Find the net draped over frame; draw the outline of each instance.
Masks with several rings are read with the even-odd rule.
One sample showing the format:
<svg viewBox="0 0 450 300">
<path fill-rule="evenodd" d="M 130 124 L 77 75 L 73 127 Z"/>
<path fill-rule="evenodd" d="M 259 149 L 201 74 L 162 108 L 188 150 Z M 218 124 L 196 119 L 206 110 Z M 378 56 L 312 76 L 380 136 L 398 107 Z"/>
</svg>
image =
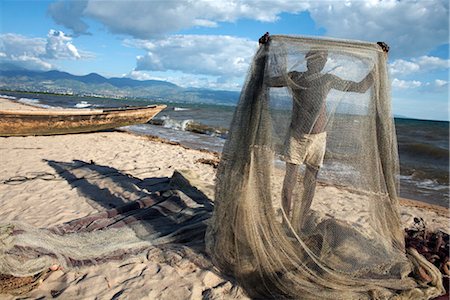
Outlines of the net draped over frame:
<svg viewBox="0 0 450 300">
<path fill-rule="evenodd" d="M 269 44 L 261 45 L 254 57 L 232 122 L 229 138 L 225 144 L 217 176 L 214 213 L 207 232 L 206 247 L 216 266 L 222 271 L 235 277 L 251 297 L 260 298 L 341 299 L 386 299 L 394 297 L 401 299 L 426 299 L 439 295 L 443 291 L 439 272 L 414 251 L 406 252 L 403 232 L 400 221 L 397 196 L 399 167 L 395 131 L 390 105 L 390 94 L 385 52 L 376 43 L 283 36 L 271 36 Z M 426 285 L 411 276 L 421 267 L 434 276 L 432 284 Z"/>
</svg>

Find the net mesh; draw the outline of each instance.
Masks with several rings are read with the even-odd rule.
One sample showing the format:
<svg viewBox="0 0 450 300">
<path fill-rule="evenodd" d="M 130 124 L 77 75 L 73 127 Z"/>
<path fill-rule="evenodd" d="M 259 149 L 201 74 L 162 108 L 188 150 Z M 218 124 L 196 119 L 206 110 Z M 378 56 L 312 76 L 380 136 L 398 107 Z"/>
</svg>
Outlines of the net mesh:
<svg viewBox="0 0 450 300">
<path fill-rule="evenodd" d="M 427 272 L 436 274 L 435 287 L 418 283 L 410 274 L 418 269 L 417 257 L 405 253 L 404 234 L 400 223 L 397 194 L 398 184 L 398 159 L 395 132 L 390 105 L 390 95 L 385 52 L 375 43 L 282 36 L 271 36 L 270 41 L 260 47 L 254 57 L 232 122 L 229 138 L 225 144 L 217 177 L 214 213 L 207 232 L 206 245 L 215 265 L 224 272 L 234 276 L 250 296 L 257 298 L 354 299 L 402 297 L 406 299 L 429 298 L 441 294 L 439 273 L 430 265 Z"/>
</svg>

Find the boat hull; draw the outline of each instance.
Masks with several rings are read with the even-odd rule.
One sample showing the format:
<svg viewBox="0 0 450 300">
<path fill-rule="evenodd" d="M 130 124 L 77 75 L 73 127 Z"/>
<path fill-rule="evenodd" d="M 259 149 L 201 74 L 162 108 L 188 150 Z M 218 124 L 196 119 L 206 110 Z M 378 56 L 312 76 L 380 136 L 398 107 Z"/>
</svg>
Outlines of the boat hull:
<svg viewBox="0 0 450 300">
<path fill-rule="evenodd" d="M 154 105 L 154 106 L 111 109 L 95 110 L 47 110 L 27 111 L 23 110 L 19 111 L 0 111 L 0 136 L 17 136 L 40 135 L 51 135 L 90 132 L 115 128 L 130 125 L 147 123 L 151 119 L 159 112 L 167 106 L 164 105 Z"/>
</svg>

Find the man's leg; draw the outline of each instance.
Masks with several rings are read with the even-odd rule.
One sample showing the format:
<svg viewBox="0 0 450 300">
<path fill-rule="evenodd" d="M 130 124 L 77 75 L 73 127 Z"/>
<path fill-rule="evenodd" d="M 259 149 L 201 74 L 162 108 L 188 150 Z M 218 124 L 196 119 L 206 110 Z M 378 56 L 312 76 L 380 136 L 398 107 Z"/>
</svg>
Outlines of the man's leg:
<svg viewBox="0 0 450 300">
<path fill-rule="evenodd" d="M 302 197 L 301 201 L 299 205 L 295 205 L 293 210 L 291 222 L 292 226 L 299 231 L 301 230 L 305 222 L 306 218 L 311 206 L 315 193 L 316 183 L 319 167 L 315 167 L 305 163 L 306 168 L 305 173 L 303 180 L 303 186 Z"/>
<path fill-rule="evenodd" d="M 291 213 L 292 201 L 292 195 L 297 179 L 299 167 L 298 165 L 286 162 L 286 171 L 283 184 L 282 193 L 282 208 L 287 216 L 290 220 Z"/>
</svg>

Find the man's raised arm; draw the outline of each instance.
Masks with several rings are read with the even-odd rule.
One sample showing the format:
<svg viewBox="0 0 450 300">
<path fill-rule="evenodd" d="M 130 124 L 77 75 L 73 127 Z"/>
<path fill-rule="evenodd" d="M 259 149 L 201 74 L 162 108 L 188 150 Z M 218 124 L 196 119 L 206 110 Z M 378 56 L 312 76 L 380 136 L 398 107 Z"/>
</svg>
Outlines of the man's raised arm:
<svg viewBox="0 0 450 300">
<path fill-rule="evenodd" d="M 364 93 L 372 86 L 374 79 L 373 69 L 372 71 L 368 73 L 364 79 L 359 82 L 356 82 L 342 79 L 335 75 L 331 74 L 328 76 L 332 76 L 331 83 L 332 81 L 331 88 L 341 91 L 347 91 L 351 92 Z"/>
<path fill-rule="evenodd" d="M 329 76 L 333 76 L 332 81 L 332 88 L 342 91 L 347 91 L 360 93 L 364 93 L 373 85 L 374 79 L 374 69 L 372 69 L 366 76 L 364 79 L 359 82 L 344 80 L 334 75 Z M 381 49 L 387 54 L 389 50 L 389 46 L 383 42 L 377 42 Z"/>
</svg>

